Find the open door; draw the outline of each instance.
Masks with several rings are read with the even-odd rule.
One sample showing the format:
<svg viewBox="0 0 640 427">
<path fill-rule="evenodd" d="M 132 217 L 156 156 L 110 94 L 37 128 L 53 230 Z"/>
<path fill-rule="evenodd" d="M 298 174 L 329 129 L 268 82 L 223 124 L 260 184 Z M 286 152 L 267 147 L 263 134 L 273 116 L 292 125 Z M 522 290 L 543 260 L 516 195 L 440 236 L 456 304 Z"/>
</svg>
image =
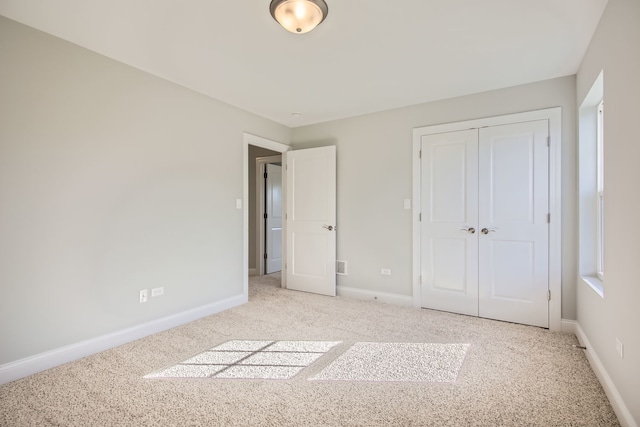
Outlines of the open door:
<svg viewBox="0 0 640 427">
<path fill-rule="evenodd" d="M 332 296 L 336 296 L 336 277 L 335 273 L 336 259 L 336 146 L 291 151 L 284 154 L 286 169 L 286 237 L 287 241 L 286 262 L 286 281 L 288 289 L 308 292 Z"/>
<path fill-rule="evenodd" d="M 266 274 L 270 274 L 281 270 L 282 266 L 282 166 L 274 164 L 265 164 L 265 171 L 266 180 L 265 191 L 265 226 L 265 248 L 266 262 L 265 269 Z"/>
</svg>

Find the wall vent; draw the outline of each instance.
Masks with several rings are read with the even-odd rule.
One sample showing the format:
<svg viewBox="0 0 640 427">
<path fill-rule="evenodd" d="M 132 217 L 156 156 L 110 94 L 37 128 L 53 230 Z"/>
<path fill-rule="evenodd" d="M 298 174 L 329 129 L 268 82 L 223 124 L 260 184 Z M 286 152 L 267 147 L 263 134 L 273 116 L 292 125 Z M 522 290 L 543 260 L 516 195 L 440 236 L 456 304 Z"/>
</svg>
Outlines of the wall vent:
<svg viewBox="0 0 640 427">
<path fill-rule="evenodd" d="M 336 274 L 341 275 L 347 275 L 347 261 L 337 260 L 336 263 Z"/>
</svg>

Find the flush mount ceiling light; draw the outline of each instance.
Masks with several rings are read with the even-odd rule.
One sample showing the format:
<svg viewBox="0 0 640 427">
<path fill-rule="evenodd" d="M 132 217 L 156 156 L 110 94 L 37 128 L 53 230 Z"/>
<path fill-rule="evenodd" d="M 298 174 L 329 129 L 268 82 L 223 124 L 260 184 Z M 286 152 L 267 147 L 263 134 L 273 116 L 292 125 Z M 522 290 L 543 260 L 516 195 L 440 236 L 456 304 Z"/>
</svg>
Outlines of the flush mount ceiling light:
<svg viewBox="0 0 640 427">
<path fill-rule="evenodd" d="M 284 28 L 292 33 L 301 34 L 311 31 L 325 19 L 328 13 L 328 7 L 324 0 L 272 0 L 270 6 L 270 12 L 274 19 Z"/>
</svg>

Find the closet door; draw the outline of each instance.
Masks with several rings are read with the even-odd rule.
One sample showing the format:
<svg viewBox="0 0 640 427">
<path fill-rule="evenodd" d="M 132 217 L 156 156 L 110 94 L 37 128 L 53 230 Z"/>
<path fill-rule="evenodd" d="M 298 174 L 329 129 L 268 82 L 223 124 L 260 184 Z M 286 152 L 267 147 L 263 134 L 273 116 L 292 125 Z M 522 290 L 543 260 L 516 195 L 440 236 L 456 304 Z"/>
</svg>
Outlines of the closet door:
<svg viewBox="0 0 640 427">
<path fill-rule="evenodd" d="M 478 179 L 478 130 L 466 130 L 462 131 L 422 136 L 421 145 L 421 198 L 422 204 L 421 295 L 422 307 L 478 316 Z"/>
<path fill-rule="evenodd" d="M 547 142 L 549 133 L 547 120 L 480 128 L 479 133 L 479 211 L 478 225 L 479 259 L 479 316 L 548 328 L 548 291 L 549 287 L 548 266 L 549 229 L 548 224 L 549 159 Z"/>
</svg>

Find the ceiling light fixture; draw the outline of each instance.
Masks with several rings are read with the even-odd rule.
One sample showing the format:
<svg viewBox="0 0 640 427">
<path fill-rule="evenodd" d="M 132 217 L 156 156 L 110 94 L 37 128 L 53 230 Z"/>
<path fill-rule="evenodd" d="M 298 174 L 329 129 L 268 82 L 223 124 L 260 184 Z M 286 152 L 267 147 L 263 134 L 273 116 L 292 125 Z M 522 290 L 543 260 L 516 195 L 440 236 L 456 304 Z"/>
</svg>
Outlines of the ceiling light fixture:
<svg viewBox="0 0 640 427">
<path fill-rule="evenodd" d="M 284 28 L 292 33 L 301 34 L 311 31 L 325 19 L 328 13 L 328 7 L 324 0 L 272 0 L 270 6 L 270 12 L 274 19 Z"/>
</svg>

